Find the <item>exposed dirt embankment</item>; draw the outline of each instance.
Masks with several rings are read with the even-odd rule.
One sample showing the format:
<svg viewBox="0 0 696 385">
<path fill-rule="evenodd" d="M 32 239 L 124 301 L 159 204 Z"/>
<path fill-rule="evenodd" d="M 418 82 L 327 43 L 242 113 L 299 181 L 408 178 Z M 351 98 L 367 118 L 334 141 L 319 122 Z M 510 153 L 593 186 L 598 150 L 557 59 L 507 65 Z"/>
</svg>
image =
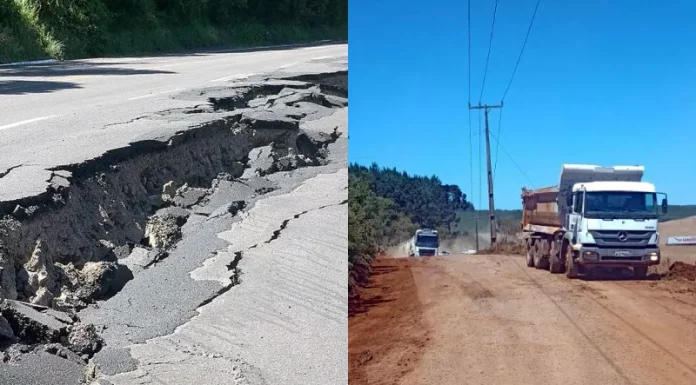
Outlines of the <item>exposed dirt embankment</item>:
<svg viewBox="0 0 696 385">
<path fill-rule="evenodd" d="M 428 330 L 423 320 L 421 305 L 417 293 L 417 289 L 411 269 L 415 265 L 423 264 L 422 260 L 414 259 L 395 259 L 384 256 L 374 260 L 369 286 L 360 290 L 360 300 L 349 305 L 349 384 L 354 385 L 381 384 L 396 384 L 401 377 L 415 368 L 422 354 L 422 349 L 429 342 Z"/>
<path fill-rule="evenodd" d="M 211 119 L 161 141 L 148 140 L 106 153 L 102 157 L 77 165 L 67 165 L 54 170 L 50 185 L 45 193 L 13 202 L 0 202 L 0 299 L 17 300 L 42 309 L 53 309 L 73 313 L 89 304 L 117 293 L 132 277 L 134 268 L 149 268 L 166 257 L 181 237 L 181 228 L 193 214 L 211 215 L 197 211 L 222 180 L 237 180 L 305 167 L 325 164 L 327 156 L 327 146 L 339 137 L 339 133 L 328 134 L 300 129 L 301 123 L 329 115 L 332 109 L 347 107 L 347 71 L 292 79 L 268 80 L 233 87 L 203 90 L 197 95 L 207 95 L 207 102 L 194 108 L 157 113 L 155 117 L 196 115 L 200 121 L 202 115 L 210 114 Z M 32 339 L 19 330 L 16 312 L 4 311 L 0 317 L 0 329 L 9 324 L 4 341 L 16 341 L 53 343 L 55 338 Z M 230 203 L 229 212 L 244 210 L 244 201 Z M 262 190 L 255 194 L 264 194 L 272 190 Z"/>
</svg>

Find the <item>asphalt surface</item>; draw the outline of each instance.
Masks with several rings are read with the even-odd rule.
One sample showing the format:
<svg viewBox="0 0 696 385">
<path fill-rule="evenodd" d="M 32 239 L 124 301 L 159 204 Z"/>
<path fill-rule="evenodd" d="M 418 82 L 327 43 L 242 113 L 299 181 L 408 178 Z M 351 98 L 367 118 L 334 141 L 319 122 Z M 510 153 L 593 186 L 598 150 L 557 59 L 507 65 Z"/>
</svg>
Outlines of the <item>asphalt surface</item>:
<svg viewBox="0 0 696 385">
<path fill-rule="evenodd" d="M 294 110 L 312 112 L 299 123 L 299 128 L 310 136 L 342 134 L 327 147 L 327 164 L 258 176 L 248 172 L 239 180 L 223 181 L 182 227 L 182 237 L 167 258 L 143 270 L 134 270 L 134 277 L 114 296 L 79 312 L 82 321 L 97 324 L 106 344 L 87 368 L 44 354 L 30 354 L 0 369 L 0 383 L 73 385 L 89 370 L 100 384 L 180 383 L 231 384 L 330 384 L 347 382 L 346 280 L 347 226 L 347 107 L 326 108 L 316 111 L 300 106 Z M 0 69 L 0 203 L 28 198 L 46 191 L 54 167 L 83 163 L 133 143 L 151 140 L 166 142 L 179 133 L 234 114 L 230 112 L 185 113 L 207 103 L 207 97 L 220 92 L 228 96 L 230 85 L 271 77 L 347 71 L 347 45 L 338 45 L 285 50 L 239 53 L 216 53 L 149 58 L 101 59 Z M 237 267 L 242 281 L 232 285 L 231 263 L 241 251 Z M 247 207 L 237 214 L 228 211 L 229 203 L 244 200 Z"/>
<path fill-rule="evenodd" d="M 113 149 L 122 148 L 135 141 L 153 139 L 165 141 L 177 131 L 189 129 L 189 122 L 183 121 L 181 125 L 132 125 L 124 124 L 155 112 L 175 108 L 191 107 L 194 102 L 171 97 L 186 91 L 206 87 L 223 86 L 232 82 L 269 74 L 302 74 L 347 67 L 347 44 L 339 44 L 291 49 L 253 52 L 188 54 L 179 56 L 95 59 L 9 67 L 0 67 L 0 154 L 0 202 L 14 201 L 37 195 L 45 191 L 51 174 L 48 169 L 66 165 L 79 164 L 87 160 L 96 158 Z"/>
<path fill-rule="evenodd" d="M 347 251 L 347 230 L 345 220 L 347 213 L 347 141 L 344 137 L 329 146 L 329 165 L 275 173 L 263 178 L 252 178 L 241 185 L 235 182 L 221 185 L 209 201 L 210 212 L 216 212 L 228 202 L 246 198 L 249 202 L 242 215 L 194 215 L 183 228 L 183 238 L 169 257 L 157 265 L 138 274 L 115 297 L 79 313 L 82 320 L 106 327 L 104 334 L 108 348 L 94 357 L 105 380 L 115 384 L 133 384 L 150 381 L 171 384 L 228 384 L 233 374 L 236 384 L 335 384 L 347 382 L 346 357 L 346 265 L 343 257 Z M 302 128 L 308 131 L 332 131 L 334 126 L 347 135 L 347 110 L 343 109 L 325 118 L 303 124 Z M 238 266 L 241 271 L 241 283 L 218 295 L 221 288 L 230 284 L 230 265 L 239 251 L 243 254 Z M 251 199 L 249 192 L 262 185 L 277 187 L 273 193 Z"/>
<path fill-rule="evenodd" d="M 351 384 L 579 384 L 696 384 L 696 332 L 696 286 L 689 280 L 636 281 L 613 276 L 597 279 L 569 280 L 564 276 L 526 267 L 524 256 L 476 255 L 383 260 L 376 268 L 377 275 L 364 295 L 366 309 L 350 320 Z M 389 325 L 381 329 L 374 325 Z"/>
</svg>

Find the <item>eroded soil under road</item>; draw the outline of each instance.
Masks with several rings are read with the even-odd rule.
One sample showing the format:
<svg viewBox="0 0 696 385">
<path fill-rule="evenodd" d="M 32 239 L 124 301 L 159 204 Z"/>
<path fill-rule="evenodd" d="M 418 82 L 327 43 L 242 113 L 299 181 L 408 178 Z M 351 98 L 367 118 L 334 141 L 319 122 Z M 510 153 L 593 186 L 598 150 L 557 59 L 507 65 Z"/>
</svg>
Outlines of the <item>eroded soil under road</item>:
<svg viewBox="0 0 696 385">
<path fill-rule="evenodd" d="M 526 267 L 522 256 L 476 255 L 431 258 L 379 260 L 371 285 L 362 293 L 368 304 L 363 311 L 349 320 L 350 381 L 351 385 L 378 384 L 650 384 L 696 384 L 696 287 L 693 282 L 680 279 L 656 281 L 603 280 L 569 280 L 564 276 Z"/>
</svg>

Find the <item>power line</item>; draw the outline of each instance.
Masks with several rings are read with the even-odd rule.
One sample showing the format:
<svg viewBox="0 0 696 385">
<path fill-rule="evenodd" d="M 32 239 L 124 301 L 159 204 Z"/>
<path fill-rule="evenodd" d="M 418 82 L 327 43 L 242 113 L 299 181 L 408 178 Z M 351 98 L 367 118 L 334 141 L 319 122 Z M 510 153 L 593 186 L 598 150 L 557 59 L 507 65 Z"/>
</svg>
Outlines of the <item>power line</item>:
<svg viewBox="0 0 696 385">
<path fill-rule="evenodd" d="M 536 188 L 533 182 L 514 159 L 505 149 L 500 142 L 500 141 L 495 135 L 491 134 L 490 134 L 496 141 L 499 146 L 503 151 L 510 159 L 520 172 L 527 180 L 530 184 L 532 188 Z"/>
<path fill-rule="evenodd" d="M 496 175 L 498 159 L 499 149 L 499 141 L 496 141 L 496 151 L 494 164 L 493 173 L 493 177 L 495 181 L 495 175 Z M 501 126 L 503 110 L 502 107 L 499 112 L 499 117 L 497 133 L 497 137 L 500 137 Z"/>
<path fill-rule="evenodd" d="M 491 50 L 495 24 L 496 16 L 497 12 L 498 0 L 495 1 L 492 24 L 490 34 L 488 51 L 486 59 L 486 63 L 485 67 L 483 80 L 480 94 L 479 99 L 479 103 L 480 105 L 485 86 L 490 56 Z"/>
<path fill-rule="evenodd" d="M 471 104 L 471 16 L 471 2 L 472 1 L 468 0 L 467 26 L 468 36 L 468 101 L 469 107 Z M 470 202 L 473 202 L 474 196 L 474 179 L 473 156 L 473 144 L 472 131 L 471 112 L 471 108 L 468 112 L 469 140 L 470 169 Z"/>
<path fill-rule="evenodd" d="M 471 103 L 471 16 L 471 2 L 472 1 L 468 0 L 467 26 L 468 38 L 468 100 L 469 106 Z"/>
<path fill-rule="evenodd" d="M 539 8 L 540 0 L 537 0 L 534 12 L 532 16 L 530 24 L 525 38 L 519 55 L 515 66 L 509 82 L 502 97 L 501 101 L 504 100 L 510 88 L 513 81 L 519 65 L 524 51 L 531 31 L 533 25 L 535 20 L 535 17 Z"/>
</svg>

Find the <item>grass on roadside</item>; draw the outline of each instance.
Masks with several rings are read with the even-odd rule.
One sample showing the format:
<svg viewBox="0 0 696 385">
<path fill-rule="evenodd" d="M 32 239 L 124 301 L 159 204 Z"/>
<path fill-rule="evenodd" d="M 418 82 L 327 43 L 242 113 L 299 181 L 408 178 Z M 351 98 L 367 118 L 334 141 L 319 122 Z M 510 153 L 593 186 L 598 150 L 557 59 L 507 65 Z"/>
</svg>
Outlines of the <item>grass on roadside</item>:
<svg viewBox="0 0 696 385">
<path fill-rule="evenodd" d="M 64 59 L 169 53 L 199 49 L 230 48 L 310 42 L 320 40 L 347 40 L 347 11 L 342 9 L 344 1 L 329 3 L 323 0 L 287 0 L 281 5 L 268 0 L 258 0 L 253 3 L 240 0 L 203 0 L 196 2 L 173 0 L 166 2 L 151 0 L 1 0 L 0 5 L 0 63 L 51 58 Z"/>
</svg>

